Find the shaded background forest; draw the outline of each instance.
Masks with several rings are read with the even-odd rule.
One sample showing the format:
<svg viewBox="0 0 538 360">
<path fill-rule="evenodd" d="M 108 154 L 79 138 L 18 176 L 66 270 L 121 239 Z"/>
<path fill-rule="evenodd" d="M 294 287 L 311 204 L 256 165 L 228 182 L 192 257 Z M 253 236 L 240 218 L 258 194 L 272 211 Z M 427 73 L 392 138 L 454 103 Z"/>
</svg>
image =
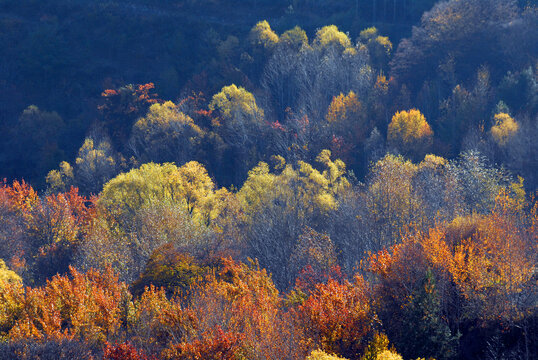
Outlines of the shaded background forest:
<svg viewBox="0 0 538 360">
<path fill-rule="evenodd" d="M 442 359 L 535 359 L 538 353 L 537 233 L 538 207 L 534 196 L 538 185 L 538 12 L 535 1 L 467 0 L 271 1 L 162 1 L 0 0 L 0 178 L 5 178 L 0 189 L 0 358 L 17 355 L 65 358 L 141 359 L 150 356 L 168 359 L 400 359 L 431 358 Z"/>
</svg>

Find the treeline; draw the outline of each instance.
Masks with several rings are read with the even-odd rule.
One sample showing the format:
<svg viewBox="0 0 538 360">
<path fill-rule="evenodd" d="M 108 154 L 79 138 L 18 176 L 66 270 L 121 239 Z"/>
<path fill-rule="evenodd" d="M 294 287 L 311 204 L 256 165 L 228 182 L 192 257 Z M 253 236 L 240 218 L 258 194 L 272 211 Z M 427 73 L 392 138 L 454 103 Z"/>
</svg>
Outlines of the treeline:
<svg viewBox="0 0 538 360">
<path fill-rule="evenodd" d="M 331 354 L 349 359 L 416 358 L 535 358 L 538 343 L 536 270 L 537 252 L 537 203 L 527 200 L 522 182 L 510 182 L 500 170 L 486 166 L 477 153 L 466 153 L 453 162 L 429 154 L 419 165 L 390 154 L 373 165 L 368 182 L 359 185 L 345 173 L 345 164 L 325 150 L 317 158 L 320 170 L 307 163 L 287 164 L 282 157 L 274 157 L 272 165 L 261 163 L 251 170 L 242 188 L 233 191 L 216 187 L 201 164 L 191 161 L 182 166 L 149 163 L 114 178 L 106 184 L 99 197 L 85 198 L 76 189 L 40 197 L 29 184 L 16 182 L 0 189 L 0 238 L 2 246 L 1 311 L 2 356 L 73 358 L 137 359 L 142 358 L 197 359 L 326 359 Z"/>
<path fill-rule="evenodd" d="M 88 150 L 84 135 L 98 147 L 101 142 L 114 159 L 116 170 L 92 188 L 77 184 L 84 193 L 98 193 L 103 182 L 118 173 L 148 161 L 173 161 L 180 165 L 189 160 L 196 160 L 204 164 L 219 184 L 240 186 L 250 168 L 273 155 L 280 155 L 291 161 L 312 161 L 322 149 L 331 149 L 362 180 L 376 155 L 372 155 L 372 146 L 399 152 L 418 161 L 428 152 L 452 159 L 462 151 L 478 148 L 493 163 L 501 164 L 524 178 L 529 189 L 536 189 L 536 149 L 535 144 L 537 106 L 536 57 L 537 50 L 536 11 L 534 6 L 518 7 L 515 2 L 483 1 L 440 3 L 424 15 L 420 26 L 397 47 L 377 29 L 372 27 L 358 31 L 355 39 L 335 26 L 320 27 L 311 37 L 298 26 L 277 33 L 268 22 L 260 22 L 245 35 L 223 35 L 209 29 L 206 35 L 194 34 L 189 39 L 202 39 L 181 54 L 199 66 L 183 73 L 164 66 L 145 65 L 147 85 L 114 85 L 115 81 L 106 81 L 107 88 L 100 100 L 94 98 L 82 108 L 72 109 L 67 118 L 47 109 L 56 106 L 28 107 L 17 116 L 8 109 L 18 101 L 6 101 L 4 115 L 14 115 L 3 122 L 2 175 L 9 179 L 24 178 L 40 189 L 45 189 L 45 175 L 64 159 L 72 164 Z M 172 98 L 176 110 L 191 118 L 196 128 L 189 138 L 183 149 L 174 149 L 174 136 L 160 124 L 161 129 L 133 129 L 154 103 L 165 104 L 163 99 Z M 388 133 L 389 125 L 397 111 L 419 109 L 429 127 L 425 140 L 407 144 Z M 142 149 L 149 139 L 141 140 L 140 133 L 153 131 L 152 149 Z M 47 88 L 55 87 L 60 79 L 37 70 L 46 78 Z M 38 78 L 10 68 L 9 74 L 22 76 L 23 81 Z M 83 103 L 57 100 L 58 109 Z M 115 66 L 130 62 L 127 57 L 121 61 L 106 60 Z M 222 96 L 235 97 L 231 102 L 217 102 Z M 244 106 L 246 102 L 254 102 L 252 113 Z M 119 29 L 120 33 L 136 34 L 129 29 Z M 152 89 L 149 81 L 156 81 L 157 87 Z M 159 76 L 150 69 L 166 72 Z M 181 90 L 179 84 L 190 77 Z M 231 111 L 228 107 L 238 105 L 239 109 Z M 162 51 L 146 49 L 156 55 Z M 232 82 L 238 90 L 232 94 Z M 75 84 L 66 78 L 62 83 Z M 19 61 L 5 63 L 17 66 Z"/>
</svg>

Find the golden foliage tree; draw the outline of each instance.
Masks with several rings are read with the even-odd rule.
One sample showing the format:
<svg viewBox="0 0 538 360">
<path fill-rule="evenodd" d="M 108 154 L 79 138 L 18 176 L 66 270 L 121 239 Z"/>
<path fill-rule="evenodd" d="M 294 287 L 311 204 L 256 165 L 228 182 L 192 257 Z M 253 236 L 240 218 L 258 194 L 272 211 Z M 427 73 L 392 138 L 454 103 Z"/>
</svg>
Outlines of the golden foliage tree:
<svg viewBox="0 0 538 360">
<path fill-rule="evenodd" d="M 519 124 L 509 115 L 505 113 L 499 113 L 494 116 L 495 125 L 490 129 L 491 135 L 495 141 L 498 145 L 503 146 L 508 142 L 510 138 L 514 136 L 517 132 L 519 128 Z"/>
<path fill-rule="evenodd" d="M 389 144 L 396 147 L 401 151 L 419 158 L 425 154 L 425 153 L 431 145 L 433 140 L 433 133 L 423 114 L 419 110 L 411 109 L 412 110 L 398 112 L 393 116 L 388 128 L 387 136 Z"/>
</svg>

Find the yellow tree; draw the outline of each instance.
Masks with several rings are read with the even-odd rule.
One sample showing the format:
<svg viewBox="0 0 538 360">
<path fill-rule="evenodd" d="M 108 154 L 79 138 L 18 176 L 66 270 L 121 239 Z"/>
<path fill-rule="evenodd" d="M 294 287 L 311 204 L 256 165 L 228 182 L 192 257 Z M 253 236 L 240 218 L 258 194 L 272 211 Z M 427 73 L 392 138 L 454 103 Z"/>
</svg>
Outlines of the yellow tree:
<svg viewBox="0 0 538 360">
<path fill-rule="evenodd" d="M 214 130 L 224 141 L 228 147 L 228 153 L 225 155 L 229 160 L 232 165 L 234 176 L 232 180 L 237 183 L 242 180 L 248 169 L 252 167 L 256 163 L 258 155 L 262 150 L 260 141 L 263 137 L 264 127 L 264 113 L 262 109 L 258 107 L 254 95 L 243 88 L 232 85 L 223 87 L 221 91 L 214 95 L 209 105 L 209 109 L 215 112 L 217 119 L 213 122 Z"/>
<path fill-rule="evenodd" d="M 309 45 L 309 41 L 305 31 L 298 26 L 297 26 L 292 29 L 286 31 L 281 35 L 280 40 L 280 45 L 284 45 L 296 51 L 298 51 L 304 47 L 306 47 Z"/>
<path fill-rule="evenodd" d="M 226 237 L 222 232 L 229 228 L 236 213 L 233 209 L 233 195 L 225 189 L 217 189 L 203 166 L 196 162 L 190 162 L 180 167 L 170 163 L 161 164 L 148 163 L 127 173 L 120 174 L 105 185 L 97 204 L 98 216 L 85 240 L 81 254 L 81 262 L 84 267 L 97 267 L 102 268 L 106 265 L 112 265 L 119 272 L 123 279 L 133 280 L 144 268 L 145 263 L 156 248 L 170 242 L 176 246 L 191 250 L 207 250 L 217 242 L 223 242 Z M 213 231 L 219 235 L 211 236 Z"/>
<path fill-rule="evenodd" d="M 251 29 L 249 37 L 250 41 L 253 45 L 260 46 L 267 50 L 272 50 L 278 44 L 279 40 L 278 36 L 271 28 L 269 23 L 265 20 L 259 22 Z"/>
<path fill-rule="evenodd" d="M 334 25 L 331 25 L 323 27 L 316 32 L 316 36 L 313 42 L 313 46 L 322 49 L 326 49 L 334 46 L 338 48 L 342 51 L 349 49 L 353 47 L 351 42 L 348 36 L 343 32 L 339 31 L 338 27 Z"/>
<path fill-rule="evenodd" d="M 297 241 L 305 225 L 317 222 L 321 224 L 331 211 L 337 208 L 341 197 L 351 185 L 345 176 L 346 172 L 345 164 L 340 160 L 331 160 L 331 151 L 325 150 L 316 158 L 323 167 L 323 171 L 316 170 L 311 164 L 299 161 L 297 167 L 285 163 L 284 159 L 279 156 L 277 164 L 273 170 L 265 163 L 261 163 L 249 172 L 249 176 L 238 194 L 239 199 L 243 205 L 247 223 L 248 243 L 250 255 L 259 259 L 260 264 L 272 272 L 277 285 L 286 287 L 293 282 L 293 273 L 290 269 L 290 257 L 296 246 Z"/>
<path fill-rule="evenodd" d="M 379 35 L 377 28 L 371 27 L 361 31 L 360 34 L 359 41 L 364 44 L 365 44 L 368 49 L 370 56 L 371 61 L 373 66 L 379 69 L 384 69 L 387 67 L 388 63 L 392 50 L 393 46 L 388 37 L 383 36 Z"/>
<path fill-rule="evenodd" d="M 170 101 L 161 104 L 157 103 L 152 105 L 145 117 L 140 118 L 134 125 L 130 142 L 131 147 L 141 162 L 153 161 L 158 162 L 174 161 L 181 164 L 191 159 L 197 144 L 203 134 L 203 132 L 188 115 L 186 115 L 179 110 L 177 105 Z"/>
<path fill-rule="evenodd" d="M 490 130 L 491 135 L 495 141 L 499 146 L 504 146 L 509 140 L 512 137 L 516 134 L 519 128 L 519 124 L 509 115 L 505 113 L 499 113 L 494 116 L 495 125 Z"/>
<path fill-rule="evenodd" d="M 404 153 L 409 154 L 418 159 L 422 157 L 433 143 L 433 132 L 422 113 L 416 109 L 410 110 L 397 112 L 393 117 L 388 127 L 388 131 L 387 135 L 389 144 L 397 148 Z"/>
<path fill-rule="evenodd" d="M 345 160 L 347 164 L 351 166 L 353 157 L 351 155 L 355 153 L 356 147 L 360 144 L 364 142 L 366 135 L 370 133 L 371 127 L 368 123 L 365 114 L 362 110 L 362 105 L 357 96 L 352 90 L 347 95 L 341 94 L 333 98 L 325 117 L 329 125 L 329 129 L 335 140 L 332 142 L 337 144 L 335 151 L 336 155 Z M 342 139 L 343 143 L 338 142 Z"/>
<path fill-rule="evenodd" d="M 366 196 L 370 220 L 369 224 L 374 234 L 372 248 L 377 249 L 395 242 L 399 237 L 402 227 L 420 220 L 421 206 L 419 199 L 413 196 L 413 178 L 419 169 L 416 165 L 400 156 L 387 155 L 371 168 L 371 175 Z"/>
</svg>

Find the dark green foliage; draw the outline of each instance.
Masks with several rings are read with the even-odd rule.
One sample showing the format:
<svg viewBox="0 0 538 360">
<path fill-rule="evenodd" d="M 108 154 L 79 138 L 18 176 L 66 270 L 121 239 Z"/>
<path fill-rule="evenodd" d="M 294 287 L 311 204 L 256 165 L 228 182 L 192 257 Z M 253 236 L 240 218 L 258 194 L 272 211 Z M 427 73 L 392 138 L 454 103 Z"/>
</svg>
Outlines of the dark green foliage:
<svg viewBox="0 0 538 360">
<path fill-rule="evenodd" d="M 430 270 L 426 275 L 422 283 L 408 296 L 407 301 L 391 309 L 392 314 L 383 319 L 387 333 L 392 342 L 405 358 L 430 357 L 437 359 L 454 359 L 458 352 L 458 334 L 453 334 L 443 316 L 441 306 L 440 295 L 437 289 L 434 275 Z"/>
</svg>

